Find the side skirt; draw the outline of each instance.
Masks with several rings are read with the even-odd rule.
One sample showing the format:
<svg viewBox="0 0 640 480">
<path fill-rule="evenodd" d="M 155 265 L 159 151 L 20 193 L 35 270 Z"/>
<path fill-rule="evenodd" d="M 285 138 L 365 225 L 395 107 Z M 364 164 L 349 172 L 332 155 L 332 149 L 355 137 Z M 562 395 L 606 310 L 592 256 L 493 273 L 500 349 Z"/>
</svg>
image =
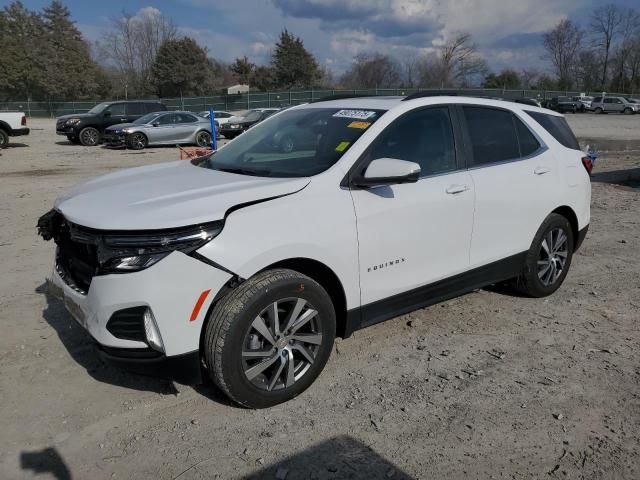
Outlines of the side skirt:
<svg viewBox="0 0 640 480">
<path fill-rule="evenodd" d="M 345 338 L 355 331 L 381 322 L 397 316 L 459 296 L 482 287 L 513 278 L 520 274 L 523 268 L 527 252 L 523 252 L 475 269 L 405 292 L 348 311 Z"/>
</svg>

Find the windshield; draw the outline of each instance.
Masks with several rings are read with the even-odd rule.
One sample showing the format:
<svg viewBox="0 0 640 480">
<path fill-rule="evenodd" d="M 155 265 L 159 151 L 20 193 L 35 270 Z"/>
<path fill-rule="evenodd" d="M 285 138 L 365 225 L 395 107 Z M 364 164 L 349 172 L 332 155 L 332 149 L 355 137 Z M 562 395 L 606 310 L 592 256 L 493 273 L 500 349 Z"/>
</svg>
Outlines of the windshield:
<svg viewBox="0 0 640 480">
<path fill-rule="evenodd" d="M 247 112 L 247 113 L 243 118 L 242 120 L 248 122 L 256 121 L 260 119 L 262 113 L 263 112 L 254 110 Z"/>
<path fill-rule="evenodd" d="M 87 112 L 90 114 L 98 114 L 103 112 L 110 104 L 108 103 L 100 103 L 92 108 L 92 109 Z"/>
<path fill-rule="evenodd" d="M 302 177 L 314 175 L 326 170 L 338 161 L 351 146 L 384 112 L 380 110 L 361 110 L 330 108 L 306 108 L 286 111 L 255 126 L 199 164 L 203 167 L 223 171 L 248 175 L 274 177 Z"/>
<path fill-rule="evenodd" d="M 146 124 L 150 123 L 161 114 L 159 113 L 149 113 L 139 118 L 132 122 L 132 123 L 137 124 Z"/>
</svg>

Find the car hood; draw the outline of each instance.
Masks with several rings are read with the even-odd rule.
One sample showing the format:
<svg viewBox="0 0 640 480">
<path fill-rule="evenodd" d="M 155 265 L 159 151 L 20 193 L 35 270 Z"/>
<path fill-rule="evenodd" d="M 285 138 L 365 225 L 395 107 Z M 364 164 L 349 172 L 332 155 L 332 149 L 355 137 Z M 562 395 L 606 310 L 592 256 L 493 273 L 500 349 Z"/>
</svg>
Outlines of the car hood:
<svg viewBox="0 0 640 480">
<path fill-rule="evenodd" d="M 121 124 L 116 124 L 109 127 L 104 130 L 107 131 L 115 131 L 130 127 L 143 127 L 147 125 L 143 124 L 125 123 L 119 123 Z"/>
<path fill-rule="evenodd" d="M 129 169 L 103 176 L 76 186 L 55 201 L 55 208 L 71 222 L 90 228 L 105 230 L 148 230 L 181 227 L 223 219 L 228 210 L 239 205 L 294 193 L 304 188 L 309 182 L 310 178 L 273 178 L 249 176 L 212 170 L 196 166 L 187 161 L 174 162 Z"/>
<path fill-rule="evenodd" d="M 78 114 L 73 114 L 65 115 L 57 117 L 57 120 L 65 120 L 73 118 L 79 118 L 83 119 L 88 118 L 95 118 L 95 114 L 83 113 L 76 113 Z"/>
</svg>

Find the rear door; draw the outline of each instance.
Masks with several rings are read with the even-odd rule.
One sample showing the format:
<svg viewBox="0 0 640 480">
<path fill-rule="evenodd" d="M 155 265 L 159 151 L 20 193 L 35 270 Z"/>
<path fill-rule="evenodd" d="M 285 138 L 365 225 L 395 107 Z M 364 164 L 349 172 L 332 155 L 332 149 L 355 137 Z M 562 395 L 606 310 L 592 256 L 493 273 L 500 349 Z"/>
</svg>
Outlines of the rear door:
<svg viewBox="0 0 640 480">
<path fill-rule="evenodd" d="M 194 115 L 186 113 L 177 113 L 174 128 L 174 135 L 173 139 L 177 142 L 182 143 L 194 142 L 198 119 Z"/>
<path fill-rule="evenodd" d="M 556 161 L 542 140 L 516 115 L 509 110 L 485 106 L 466 105 L 458 107 L 463 121 L 471 175 L 475 191 L 475 211 L 471 243 L 470 264 L 472 268 L 488 264 L 527 251 L 537 230 L 546 216 L 555 208 L 559 187 L 557 180 Z"/>
<path fill-rule="evenodd" d="M 361 300 L 364 305 L 415 289 L 462 272 L 468 268 L 471 231 L 473 220 L 474 196 L 470 174 L 464 170 L 460 145 L 454 135 L 451 111 L 448 105 L 416 109 L 404 114 L 388 126 L 372 144 L 358 164 L 357 169 L 363 171 L 370 162 L 377 158 L 392 158 L 417 162 L 421 167 L 421 177 L 416 183 L 412 183 L 351 190 L 357 221 L 360 272 Z"/>
</svg>

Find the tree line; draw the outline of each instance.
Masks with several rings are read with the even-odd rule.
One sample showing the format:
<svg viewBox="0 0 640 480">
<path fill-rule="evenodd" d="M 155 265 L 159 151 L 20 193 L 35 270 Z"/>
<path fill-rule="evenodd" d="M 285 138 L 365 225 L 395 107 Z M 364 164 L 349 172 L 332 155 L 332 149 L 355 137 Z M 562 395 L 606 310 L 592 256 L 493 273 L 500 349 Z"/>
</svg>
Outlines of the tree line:
<svg viewBox="0 0 640 480">
<path fill-rule="evenodd" d="M 585 91 L 637 91 L 640 87 L 640 13 L 634 9 L 608 5 L 594 9 L 584 28 L 567 18 L 543 35 L 544 56 L 553 70 L 546 72 L 533 67 L 517 70 L 508 68 L 493 74 L 470 33 L 458 32 L 430 54 L 400 58 L 377 52 L 357 54 L 344 74 L 336 77 L 330 69 L 321 66 L 301 38 L 286 30 L 281 31 L 267 65 L 258 65 L 243 55 L 230 64 L 212 58 L 209 51 L 192 38 L 181 36 L 176 25 L 156 9 L 134 15 L 124 12 L 114 18 L 99 40 L 92 45 L 84 38 L 72 19 L 71 12 L 58 0 L 54 0 L 40 11 L 30 11 L 18 0 L 0 10 L 0 51 L 4 53 L 0 66 L 0 100 L 77 100 L 98 98 L 204 96 L 235 83 L 248 84 L 254 90 L 266 90 L 301 88 L 440 88 L 473 87 L 520 89 L 579 89 Z"/>
</svg>

